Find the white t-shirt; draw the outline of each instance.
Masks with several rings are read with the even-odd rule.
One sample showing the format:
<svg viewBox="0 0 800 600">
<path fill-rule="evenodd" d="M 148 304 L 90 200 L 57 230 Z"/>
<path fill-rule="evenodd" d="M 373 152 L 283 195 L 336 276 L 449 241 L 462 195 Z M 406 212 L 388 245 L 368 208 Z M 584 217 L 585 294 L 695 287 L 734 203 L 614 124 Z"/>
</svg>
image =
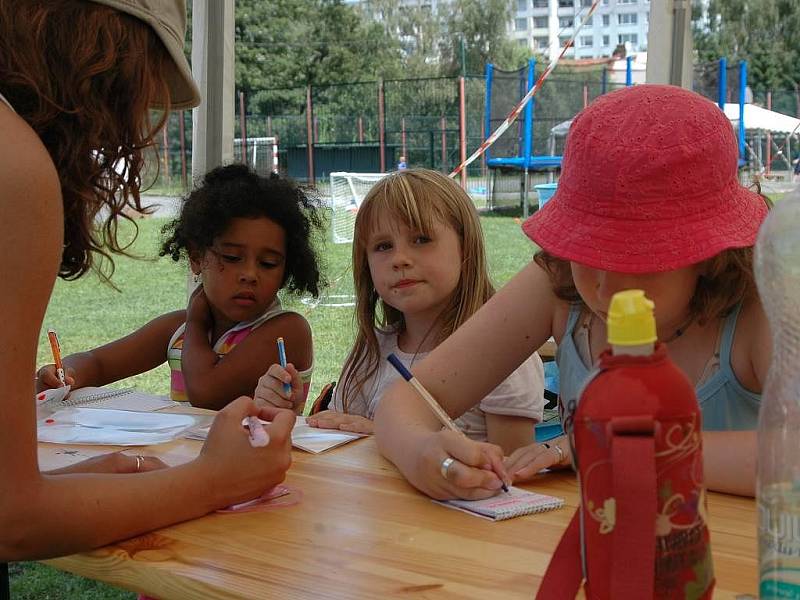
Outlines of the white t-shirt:
<svg viewBox="0 0 800 600">
<path fill-rule="evenodd" d="M 478 441 L 487 441 L 486 413 L 527 418 L 540 422 L 543 416 L 544 398 L 544 376 L 542 362 L 538 354 L 534 353 L 478 404 L 460 416 L 455 422 L 469 438 Z M 396 333 L 389 333 L 376 330 L 381 360 L 372 380 L 367 381 L 356 396 L 348 399 L 347 412 L 373 419 L 376 408 L 386 389 L 401 377 L 385 358 L 391 353 L 395 353 L 404 365 L 410 369 L 412 361 L 419 363 L 428 353 L 408 354 L 398 348 L 398 337 Z M 341 386 L 337 384 L 329 409 L 339 412 L 345 412 Z"/>
</svg>

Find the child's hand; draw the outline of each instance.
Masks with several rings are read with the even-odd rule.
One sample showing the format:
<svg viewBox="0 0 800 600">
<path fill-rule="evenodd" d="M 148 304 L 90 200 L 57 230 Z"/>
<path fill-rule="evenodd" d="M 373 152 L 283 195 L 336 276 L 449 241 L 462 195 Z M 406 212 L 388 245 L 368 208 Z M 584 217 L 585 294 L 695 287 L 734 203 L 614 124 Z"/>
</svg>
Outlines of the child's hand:
<svg viewBox="0 0 800 600">
<path fill-rule="evenodd" d="M 191 321 L 197 322 L 207 329 L 212 325 L 212 318 L 210 306 L 206 295 L 203 286 L 199 285 L 191 295 L 187 308 L 186 317 L 187 323 Z"/>
<path fill-rule="evenodd" d="M 419 448 L 418 457 L 414 470 L 406 475 L 414 486 L 435 499 L 446 499 L 459 498 L 471 500 L 482 499 L 496 495 L 501 489 L 503 482 L 510 483 L 511 479 L 502 464 L 503 454 L 499 446 L 483 442 L 476 442 L 457 432 L 446 430 L 442 430 L 434 433 L 428 433 L 422 439 L 415 441 Z M 443 461 L 449 457 L 455 459 L 443 473 Z"/>
<path fill-rule="evenodd" d="M 504 460 L 504 466 L 515 482 L 527 481 L 532 479 L 543 469 L 564 466 L 569 463 L 569 449 L 563 450 L 568 444 L 559 444 L 559 439 L 542 444 L 533 443 L 519 448 Z M 563 452 L 558 452 L 557 448 L 561 448 Z"/>
<path fill-rule="evenodd" d="M 373 421 L 362 416 L 343 413 L 330 410 L 326 410 L 313 415 L 308 416 L 306 420 L 309 426 L 328 429 L 335 429 L 359 433 L 372 434 L 374 431 L 374 425 Z"/>
<path fill-rule="evenodd" d="M 57 375 L 55 364 L 48 364 L 41 367 L 37 372 L 35 380 L 35 385 L 37 393 L 47 389 L 57 388 L 63 386 Z M 68 367 L 65 370 L 65 377 L 66 385 L 74 386 L 75 380 L 75 370 Z"/>
<path fill-rule="evenodd" d="M 303 407 L 303 383 L 299 373 L 292 363 L 288 363 L 285 369 L 278 364 L 272 364 L 266 373 L 260 377 L 254 393 L 254 399 L 259 406 L 271 406 L 293 410 L 298 413 Z M 287 392 L 284 388 L 285 383 L 291 383 L 291 391 Z"/>
<path fill-rule="evenodd" d="M 295 414 L 289 411 L 273 408 L 258 408 L 251 398 L 239 397 L 217 413 L 197 461 L 201 462 L 203 475 L 207 477 L 209 494 L 214 494 L 213 505 L 217 508 L 254 499 L 284 480 L 286 472 L 291 464 L 291 431 L 295 422 Z M 256 416 L 271 423 L 265 426 L 269 439 L 268 445 L 263 447 L 251 447 L 248 430 L 241 424 L 247 416 Z"/>
</svg>

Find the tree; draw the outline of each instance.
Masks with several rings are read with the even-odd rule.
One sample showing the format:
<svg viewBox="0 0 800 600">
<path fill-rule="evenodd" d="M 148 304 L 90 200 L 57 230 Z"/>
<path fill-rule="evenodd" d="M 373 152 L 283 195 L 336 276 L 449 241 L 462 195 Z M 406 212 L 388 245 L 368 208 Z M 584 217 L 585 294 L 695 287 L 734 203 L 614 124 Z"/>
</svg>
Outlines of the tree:
<svg viewBox="0 0 800 600">
<path fill-rule="evenodd" d="M 795 0 L 710 0 L 706 6 L 699 0 L 695 0 L 693 28 L 695 45 L 700 63 L 726 57 L 730 60 L 747 59 L 749 86 L 756 90 L 795 89 L 800 79 L 800 3 Z"/>
<path fill-rule="evenodd" d="M 500 68 L 512 70 L 522 67 L 532 54 L 530 50 L 515 43 L 507 34 L 507 27 L 512 15 L 512 4 L 506 0 L 453 0 L 447 9 L 447 16 L 444 20 L 444 41 L 441 48 L 442 64 L 447 75 L 454 75 L 464 73 L 483 74 L 484 64 L 493 63 Z"/>
<path fill-rule="evenodd" d="M 250 111 L 269 112 L 297 109 L 297 103 L 305 100 L 297 91 L 265 95 L 262 91 L 284 88 L 299 90 L 308 85 L 317 86 L 344 82 L 372 79 L 399 64 L 400 54 L 399 43 L 387 36 L 379 24 L 363 19 L 355 7 L 337 0 L 236 0 L 236 87 L 248 96 Z"/>
</svg>

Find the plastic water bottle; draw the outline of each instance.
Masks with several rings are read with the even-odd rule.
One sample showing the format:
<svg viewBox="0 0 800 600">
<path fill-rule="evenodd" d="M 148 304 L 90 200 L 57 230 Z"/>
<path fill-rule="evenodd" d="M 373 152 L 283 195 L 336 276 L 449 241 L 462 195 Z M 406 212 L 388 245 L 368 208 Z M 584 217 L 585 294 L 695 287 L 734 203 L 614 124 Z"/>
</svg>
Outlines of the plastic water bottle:
<svg viewBox="0 0 800 600">
<path fill-rule="evenodd" d="M 767 217 L 759 233 L 755 258 L 756 278 L 763 305 L 769 321 L 773 340 L 771 364 L 764 387 L 758 426 L 758 468 L 757 489 L 760 578 L 760 596 L 761 600 L 780 599 L 800 599 L 800 434 L 800 290 L 800 195 L 796 192 L 777 204 Z"/>
</svg>

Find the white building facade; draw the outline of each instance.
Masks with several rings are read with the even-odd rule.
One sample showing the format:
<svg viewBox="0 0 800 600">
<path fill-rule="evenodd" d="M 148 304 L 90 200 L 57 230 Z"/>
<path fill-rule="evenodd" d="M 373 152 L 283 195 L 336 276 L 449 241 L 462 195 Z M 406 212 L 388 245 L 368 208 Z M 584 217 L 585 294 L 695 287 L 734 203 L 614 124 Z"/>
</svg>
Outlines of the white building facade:
<svg viewBox="0 0 800 600">
<path fill-rule="evenodd" d="M 623 44 L 629 53 L 646 51 L 650 8 L 650 0 L 602 0 L 591 19 L 580 32 L 573 47 L 567 51 L 566 57 L 575 59 L 609 57 L 618 45 Z M 511 0 L 515 2 L 513 19 L 509 26 L 509 36 L 518 42 L 552 59 L 560 52 L 561 48 L 571 37 L 592 4 L 592 0 Z"/>
</svg>

